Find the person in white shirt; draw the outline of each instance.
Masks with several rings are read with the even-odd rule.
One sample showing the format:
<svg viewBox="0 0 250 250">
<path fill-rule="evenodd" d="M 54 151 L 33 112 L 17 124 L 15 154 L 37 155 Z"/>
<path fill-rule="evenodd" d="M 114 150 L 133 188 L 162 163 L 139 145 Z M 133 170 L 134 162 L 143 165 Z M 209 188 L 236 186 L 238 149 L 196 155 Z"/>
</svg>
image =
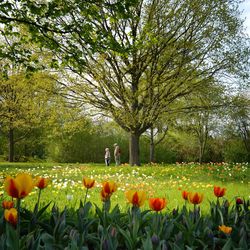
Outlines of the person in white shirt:
<svg viewBox="0 0 250 250">
<path fill-rule="evenodd" d="M 106 166 L 109 166 L 110 164 L 110 152 L 109 148 L 105 148 L 105 162 Z"/>
</svg>

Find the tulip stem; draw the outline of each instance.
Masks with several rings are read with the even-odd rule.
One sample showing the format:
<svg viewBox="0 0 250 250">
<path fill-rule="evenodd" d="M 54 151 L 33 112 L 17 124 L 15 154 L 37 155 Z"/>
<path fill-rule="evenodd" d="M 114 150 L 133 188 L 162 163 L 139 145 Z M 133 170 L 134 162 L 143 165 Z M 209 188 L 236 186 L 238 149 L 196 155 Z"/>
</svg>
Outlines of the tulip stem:
<svg viewBox="0 0 250 250">
<path fill-rule="evenodd" d="M 39 189 L 38 198 L 37 205 L 36 214 L 39 208 L 40 199 L 41 195 L 41 189 Z"/>
<path fill-rule="evenodd" d="M 88 192 L 88 188 L 86 188 L 86 191 L 84 201 L 84 206 L 85 206 Z"/>
<path fill-rule="evenodd" d="M 197 214 L 196 208 L 196 204 L 194 204 L 194 208 L 193 217 L 193 222 L 195 225 L 196 221 L 196 212 Z"/>
<path fill-rule="evenodd" d="M 220 204 L 219 197 L 217 197 L 217 201 L 216 205 L 217 209 L 220 208 Z"/>
<path fill-rule="evenodd" d="M 20 211 L 21 199 L 19 198 L 17 198 L 17 209 L 18 213 L 17 220 L 17 233 L 18 241 L 19 243 L 20 233 Z"/>
</svg>

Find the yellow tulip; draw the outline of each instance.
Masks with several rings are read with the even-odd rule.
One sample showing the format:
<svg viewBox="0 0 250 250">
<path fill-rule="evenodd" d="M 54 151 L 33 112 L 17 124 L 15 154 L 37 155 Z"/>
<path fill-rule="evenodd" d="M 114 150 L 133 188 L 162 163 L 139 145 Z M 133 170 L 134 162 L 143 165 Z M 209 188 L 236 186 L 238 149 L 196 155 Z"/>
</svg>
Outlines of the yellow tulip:
<svg viewBox="0 0 250 250">
<path fill-rule="evenodd" d="M 7 221 L 14 226 L 16 226 L 17 222 L 17 220 L 18 214 L 16 209 L 14 208 L 10 208 L 12 209 L 5 209 L 4 213 L 4 217 L 6 221 Z"/>
<path fill-rule="evenodd" d="M 116 183 L 115 183 L 111 181 L 106 181 L 108 182 L 103 182 L 102 185 L 102 189 L 100 193 L 102 201 L 104 201 L 104 202 L 109 200 L 112 194 L 117 190 L 117 186 Z"/>
<path fill-rule="evenodd" d="M 219 226 L 219 230 L 225 233 L 226 234 L 231 234 L 232 230 L 232 227 L 228 227 L 224 225 L 220 225 L 222 226 Z"/>
<path fill-rule="evenodd" d="M 146 197 L 146 193 L 144 191 L 140 191 L 130 190 L 126 192 L 125 195 L 128 201 L 132 204 L 134 205 L 132 206 L 141 207 L 143 205 L 147 198 Z"/>
<path fill-rule="evenodd" d="M 24 173 L 16 175 L 16 178 L 13 178 L 9 176 L 6 177 L 4 184 L 6 192 L 11 196 L 11 197 L 20 199 L 26 197 L 32 190 L 34 186 L 32 177 L 28 174 Z"/>
<path fill-rule="evenodd" d="M 36 177 L 35 182 L 35 186 L 39 188 L 39 189 L 43 189 L 47 187 L 49 182 L 49 179 L 48 178 L 40 177 Z"/>
<path fill-rule="evenodd" d="M 111 195 L 111 194 L 117 190 L 117 186 L 116 183 L 115 183 L 111 181 L 107 182 L 103 182 L 102 184 L 102 188 L 104 192 Z"/>
<path fill-rule="evenodd" d="M 84 177 L 83 180 L 83 185 L 88 189 L 92 188 L 94 186 L 95 180 L 87 178 Z"/>
</svg>

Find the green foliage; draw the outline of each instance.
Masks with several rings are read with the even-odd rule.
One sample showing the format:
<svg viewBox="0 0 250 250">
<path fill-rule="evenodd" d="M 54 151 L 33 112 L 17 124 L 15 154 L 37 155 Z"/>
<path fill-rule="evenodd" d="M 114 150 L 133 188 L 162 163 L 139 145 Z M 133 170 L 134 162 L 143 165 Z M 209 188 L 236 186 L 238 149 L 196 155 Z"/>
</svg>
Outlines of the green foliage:
<svg viewBox="0 0 250 250">
<path fill-rule="evenodd" d="M 93 203 L 89 202 L 75 210 L 66 208 L 61 212 L 54 205 L 51 211 L 42 211 L 43 216 L 39 216 L 32 228 L 28 228 L 29 223 L 31 223 L 30 211 L 26 210 L 21 214 L 21 232 L 20 239 L 17 240 L 16 229 L 5 221 L 3 228 L 4 230 L 0 232 L 1 244 L 1 249 L 12 249 L 16 250 L 21 249 L 88 249 L 127 249 L 131 250 L 140 248 L 157 250 L 169 248 L 174 249 L 248 249 L 250 246 L 249 232 L 250 234 L 249 200 L 244 200 L 243 204 L 228 206 L 228 201 L 221 204 L 210 203 L 211 213 L 206 215 L 202 214 L 199 208 L 189 209 L 185 206 L 177 210 L 156 213 L 148 210 L 142 211 L 138 208 L 129 208 L 126 213 L 121 212 L 117 206 L 109 212 L 105 210 L 101 210 L 96 206 L 94 214 L 91 209 Z M 228 234 L 218 229 L 222 224 L 232 228 L 232 232 Z M 0 214 L 2 218 L 3 209 L 1 210 Z"/>
<path fill-rule="evenodd" d="M 224 149 L 223 153 L 225 161 L 230 162 L 249 162 L 250 160 L 250 152 L 247 151 L 242 140 L 238 139 L 233 139 L 228 141 Z"/>
</svg>

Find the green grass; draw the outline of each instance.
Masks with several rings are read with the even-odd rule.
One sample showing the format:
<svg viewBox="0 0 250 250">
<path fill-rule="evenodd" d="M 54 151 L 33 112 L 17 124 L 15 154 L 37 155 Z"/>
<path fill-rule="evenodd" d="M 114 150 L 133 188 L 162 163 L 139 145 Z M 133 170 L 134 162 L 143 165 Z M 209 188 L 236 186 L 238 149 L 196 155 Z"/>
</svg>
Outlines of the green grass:
<svg viewBox="0 0 250 250">
<path fill-rule="evenodd" d="M 181 190 L 196 191 L 204 193 L 205 198 L 201 206 L 201 211 L 206 212 L 209 206 L 209 201 L 215 200 L 213 192 L 213 186 L 216 185 L 227 188 L 225 197 L 233 205 L 235 197 L 243 197 L 246 199 L 250 199 L 250 180 L 249 176 L 250 170 L 248 164 L 215 164 L 199 165 L 194 163 L 173 165 L 145 165 L 141 167 L 132 167 L 125 165 L 118 167 L 112 166 L 108 167 L 98 164 L 65 164 L 43 163 L 0 163 L 0 191 L 6 200 L 7 196 L 4 192 L 3 181 L 7 175 L 15 176 L 19 172 L 27 172 L 35 176 L 39 175 L 51 179 L 51 184 L 42 192 L 41 203 L 46 204 L 50 201 L 54 202 L 61 209 L 65 207 L 78 207 L 80 200 L 84 200 L 85 190 L 82 184 L 82 180 L 83 176 L 95 179 L 96 183 L 95 187 L 89 191 L 88 200 L 101 206 L 100 194 L 101 183 L 109 179 L 118 183 L 118 190 L 113 195 L 111 199 L 112 205 L 119 204 L 122 210 L 126 209 L 128 205 L 123 192 L 130 189 L 138 189 L 146 191 L 148 197 L 166 197 L 169 211 L 184 204 L 181 194 Z M 35 188 L 32 193 L 22 201 L 22 206 L 32 209 L 36 201 L 38 192 Z M 73 200 L 67 200 L 67 195 L 73 195 Z M 145 204 L 143 208 L 147 209 L 149 204 Z"/>
</svg>

